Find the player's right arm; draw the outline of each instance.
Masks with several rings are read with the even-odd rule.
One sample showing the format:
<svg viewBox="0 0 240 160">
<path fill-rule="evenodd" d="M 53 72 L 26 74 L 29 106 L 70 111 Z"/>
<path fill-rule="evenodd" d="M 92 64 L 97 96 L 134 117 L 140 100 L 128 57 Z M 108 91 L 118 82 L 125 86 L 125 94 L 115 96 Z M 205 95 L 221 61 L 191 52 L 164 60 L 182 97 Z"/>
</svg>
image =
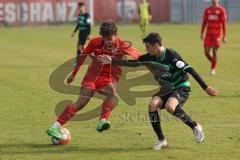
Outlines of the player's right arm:
<svg viewBox="0 0 240 160">
<path fill-rule="evenodd" d="M 202 24 L 201 28 L 201 32 L 200 36 L 201 40 L 203 40 L 205 28 L 206 28 L 208 17 L 207 12 L 207 8 L 204 12 Z"/>
<path fill-rule="evenodd" d="M 77 31 L 79 27 L 78 23 L 77 23 L 75 28 L 71 35 L 72 38 Z"/>
<path fill-rule="evenodd" d="M 93 52 L 94 42 L 92 39 L 88 44 L 86 48 L 84 50 L 82 54 L 77 58 L 77 62 L 71 74 L 68 78 L 67 80 L 67 84 L 70 84 L 73 80 L 74 82 L 75 77 L 77 74 L 80 68 L 84 62 L 88 55 L 89 55 Z"/>
<path fill-rule="evenodd" d="M 145 57 L 145 55 L 140 56 L 138 59 L 134 60 L 122 60 L 112 59 L 111 56 L 105 55 L 101 55 L 99 56 L 98 57 L 98 61 L 104 64 L 108 64 L 117 65 L 131 67 L 138 67 L 144 65 L 144 63 L 142 63 L 142 62 Z"/>
<path fill-rule="evenodd" d="M 149 16 L 149 20 L 152 20 L 152 14 L 151 9 L 149 3 L 148 5 L 148 10 Z"/>
<path fill-rule="evenodd" d="M 77 31 L 79 27 L 77 24 L 74 30 L 71 35 L 71 37 L 74 37 L 74 35 Z"/>
</svg>

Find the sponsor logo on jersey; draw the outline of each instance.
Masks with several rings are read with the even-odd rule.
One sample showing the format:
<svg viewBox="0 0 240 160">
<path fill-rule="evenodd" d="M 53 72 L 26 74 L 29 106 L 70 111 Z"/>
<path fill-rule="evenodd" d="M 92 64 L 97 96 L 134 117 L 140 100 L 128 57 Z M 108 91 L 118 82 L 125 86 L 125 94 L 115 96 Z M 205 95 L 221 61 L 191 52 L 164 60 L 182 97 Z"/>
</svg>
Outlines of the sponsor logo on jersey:
<svg viewBox="0 0 240 160">
<path fill-rule="evenodd" d="M 212 15 L 208 15 L 208 20 L 218 20 L 218 16 L 216 15 L 210 14 Z"/>
</svg>

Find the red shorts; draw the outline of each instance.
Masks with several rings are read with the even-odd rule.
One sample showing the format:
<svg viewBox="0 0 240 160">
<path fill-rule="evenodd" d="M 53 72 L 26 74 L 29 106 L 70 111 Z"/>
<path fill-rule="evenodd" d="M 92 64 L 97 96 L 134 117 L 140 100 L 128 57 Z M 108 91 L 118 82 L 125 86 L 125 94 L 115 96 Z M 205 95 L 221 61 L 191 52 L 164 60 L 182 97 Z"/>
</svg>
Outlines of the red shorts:
<svg viewBox="0 0 240 160">
<path fill-rule="evenodd" d="M 84 87 L 89 88 L 93 90 L 97 89 L 101 89 L 106 85 L 110 83 L 116 83 L 118 82 L 118 78 L 114 78 L 109 76 L 97 75 L 90 74 L 86 74 L 83 79 L 81 87 Z"/>
<path fill-rule="evenodd" d="M 207 47 L 220 47 L 221 45 L 221 35 L 217 34 L 206 34 L 204 42 L 204 46 Z"/>
</svg>

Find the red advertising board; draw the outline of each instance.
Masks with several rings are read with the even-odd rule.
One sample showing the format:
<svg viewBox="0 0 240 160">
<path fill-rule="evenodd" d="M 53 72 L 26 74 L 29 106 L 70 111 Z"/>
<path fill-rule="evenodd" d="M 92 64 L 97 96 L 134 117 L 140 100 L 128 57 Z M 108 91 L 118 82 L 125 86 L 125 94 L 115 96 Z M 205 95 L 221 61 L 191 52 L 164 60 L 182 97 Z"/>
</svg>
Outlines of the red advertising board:
<svg viewBox="0 0 240 160">
<path fill-rule="evenodd" d="M 47 24 L 53 24 L 71 22 L 76 21 L 78 13 L 77 3 L 80 2 L 79 0 L 0 0 L 0 23 L 7 25 L 24 25 Z M 140 0 L 124 0 L 124 10 L 122 4 L 122 0 L 93 0 L 93 5 L 94 21 L 100 21 L 111 18 L 118 21 L 123 18 L 127 21 L 138 21 L 138 15 L 137 11 Z M 159 1 L 155 0 L 149 0 L 152 12 L 153 18 L 153 22 L 169 22 L 169 0 L 163 0 Z M 80 0 L 84 2 L 88 5 L 90 0 Z"/>
</svg>

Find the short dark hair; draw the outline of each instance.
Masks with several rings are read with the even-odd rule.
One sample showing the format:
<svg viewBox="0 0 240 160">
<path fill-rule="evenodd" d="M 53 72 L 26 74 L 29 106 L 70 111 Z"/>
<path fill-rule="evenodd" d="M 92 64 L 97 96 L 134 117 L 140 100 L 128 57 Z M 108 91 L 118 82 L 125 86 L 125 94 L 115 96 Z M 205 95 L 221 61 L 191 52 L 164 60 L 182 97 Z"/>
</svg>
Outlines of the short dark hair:
<svg viewBox="0 0 240 160">
<path fill-rule="evenodd" d="M 116 23 L 112 20 L 110 19 L 105 21 L 101 24 L 100 29 L 100 33 L 99 33 L 101 36 L 106 37 L 113 35 L 117 35 L 117 31 L 118 29 Z"/>
<path fill-rule="evenodd" d="M 161 47 L 162 45 L 162 39 L 160 35 L 156 32 L 153 32 L 149 34 L 144 38 L 143 39 L 143 43 L 148 43 L 152 45 L 156 44 L 156 43 L 160 45 Z"/>
<path fill-rule="evenodd" d="M 85 6 L 85 3 L 83 2 L 79 2 L 78 4 L 78 8 L 79 7 Z"/>
</svg>

